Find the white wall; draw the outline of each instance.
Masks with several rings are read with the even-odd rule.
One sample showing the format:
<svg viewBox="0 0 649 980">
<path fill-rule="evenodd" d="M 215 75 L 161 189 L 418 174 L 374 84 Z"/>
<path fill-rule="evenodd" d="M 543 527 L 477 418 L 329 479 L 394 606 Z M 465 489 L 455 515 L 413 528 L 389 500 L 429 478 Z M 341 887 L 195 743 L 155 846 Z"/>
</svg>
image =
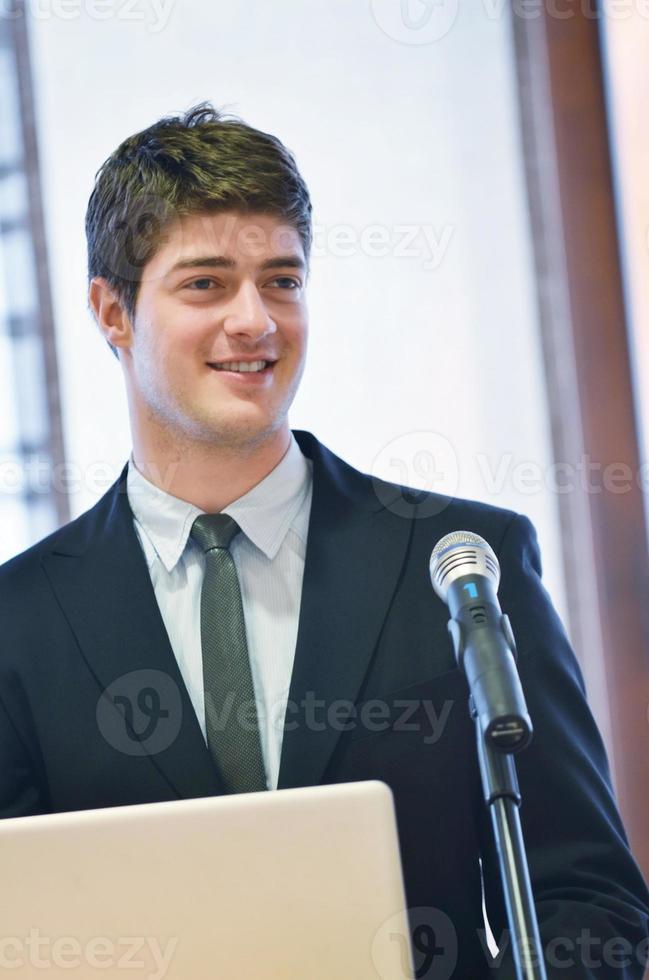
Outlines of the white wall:
<svg viewBox="0 0 649 980">
<path fill-rule="evenodd" d="M 207 98 L 240 114 L 247 122 L 278 135 L 295 153 L 313 196 L 317 229 L 310 296 L 312 329 L 309 365 L 292 416 L 293 426 L 309 428 L 349 461 L 384 476 L 521 509 L 537 523 L 545 559 L 546 580 L 561 613 L 565 613 L 555 498 L 547 488 L 551 457 L 515 102 L 516 87 L 509 28 L 500 3 L 431 6 L 432 19 L 417 29 L 402 21 L 392 0 L 351 3 L 347 0 L 251 0 L 245 4 L 210 0 L 103 1 L 101 21 L 91 0 L 33 0 L 30 23 L 68 456 L 78 469 L 80 486 L 72 501 L 75 514 L 89 506 L 121 468 L 129 450 L 127 418 L 118 364 L 100 339 L 86 310 L 83 219 L 94 172 L 122 138 L 167 113 Z M 375 255 L 362 235 L 379 225 L 389 243 L 386 255 Z M 341 246 L 341 225 L 356 244 Z M 431 481 L 429 449 L 438 455 Z M 90 467 L 105 463 L 103 481 Z M 413 2 L 411 18 L 426 10 Z M 414 237 L 405 256 L 406 235 Z"/>
</svg>

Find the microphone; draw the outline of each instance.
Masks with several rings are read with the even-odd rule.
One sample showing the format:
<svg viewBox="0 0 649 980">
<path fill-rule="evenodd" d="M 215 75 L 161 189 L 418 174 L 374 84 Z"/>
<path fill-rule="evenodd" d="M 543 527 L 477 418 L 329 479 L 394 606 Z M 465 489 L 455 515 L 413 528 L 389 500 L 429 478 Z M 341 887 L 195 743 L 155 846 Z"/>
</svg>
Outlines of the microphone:
<svg viewBox="0 0 649 980">
<path fill-rule="evenodd" d="M 482 537 L 469 531 L 458 531 L 445 535 L 434 547 L 430 561 L 430 575 L 434 591 L 448 607 L 451 615 L 448 625 L 459 667 L 465 671 L 473 706 L 486 742 L 500 752 L 509 753 L 521 750 L 530 742 L 533 731 L 515 662 L 516 652 L 515 642 L 508 617 L 502 613 L 496 593 L 500 580 L 500 567 L 494 551 Z"/>
</svg>

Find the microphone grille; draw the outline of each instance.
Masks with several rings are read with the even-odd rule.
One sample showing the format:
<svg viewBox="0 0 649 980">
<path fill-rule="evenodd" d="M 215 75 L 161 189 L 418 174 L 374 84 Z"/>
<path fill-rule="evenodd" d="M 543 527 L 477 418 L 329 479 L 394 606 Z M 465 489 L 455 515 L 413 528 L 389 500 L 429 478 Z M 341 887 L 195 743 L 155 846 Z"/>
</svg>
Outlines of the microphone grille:
<svg viewBox="0 0 649 980">
<path fill-rule="evenodd" d="M 500 581 L 500 567 L 496 556 L 491 547 L 485 539 L 471 531 L 456 531 L 448 534 L 438 541 L 432 552 L 430 562 L 430 575 L 434 590 L 441 599 L 445 602 L 449 585 L 457 578 L 472 573 L 484 576 L 492 580 L 495 589 L 497 589 Z"/>
</svg>

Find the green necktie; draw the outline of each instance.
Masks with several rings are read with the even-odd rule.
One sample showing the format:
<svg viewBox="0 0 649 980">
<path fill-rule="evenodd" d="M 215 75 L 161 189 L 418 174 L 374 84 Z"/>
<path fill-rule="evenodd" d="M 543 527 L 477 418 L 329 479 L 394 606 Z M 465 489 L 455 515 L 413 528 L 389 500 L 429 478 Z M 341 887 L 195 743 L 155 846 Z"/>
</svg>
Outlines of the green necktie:
<svg viewBox="0 0 649 980">
<path fill-rule="evenodd" d="M 207 738 L 210 752 L 222 776 L 229 794 L 266 790 L 266 777 L 262 755 L 253 683 L 248 653 L 241 595 L 237 573 L 229 548 L 230 542 L 241 529 L 232 518 L 224 514 L 206 514 L 195 518 L 190 534 L 205 553 L 205 571 L 201 594 L 201 633 Z"/>
</svg>

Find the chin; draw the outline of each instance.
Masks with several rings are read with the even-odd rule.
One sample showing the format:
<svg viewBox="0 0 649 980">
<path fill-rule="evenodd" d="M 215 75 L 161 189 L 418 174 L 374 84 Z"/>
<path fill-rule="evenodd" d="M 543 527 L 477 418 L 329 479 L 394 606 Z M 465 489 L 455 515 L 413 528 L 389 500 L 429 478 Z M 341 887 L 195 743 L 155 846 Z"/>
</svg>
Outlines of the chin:
<svg viewBox="0 0 649 980">
<path fill-rule="evenodd" d="M 211 445 L 229 449 L 248 450 L 256 448 L 281 431 L 286 422 L 286 414 L 280 418 L 236 418 L 226 419 L 222 418 L 206 420 L 200 427 L 200 431 L 194 433 L 194 438 Z"/>
</svg>

